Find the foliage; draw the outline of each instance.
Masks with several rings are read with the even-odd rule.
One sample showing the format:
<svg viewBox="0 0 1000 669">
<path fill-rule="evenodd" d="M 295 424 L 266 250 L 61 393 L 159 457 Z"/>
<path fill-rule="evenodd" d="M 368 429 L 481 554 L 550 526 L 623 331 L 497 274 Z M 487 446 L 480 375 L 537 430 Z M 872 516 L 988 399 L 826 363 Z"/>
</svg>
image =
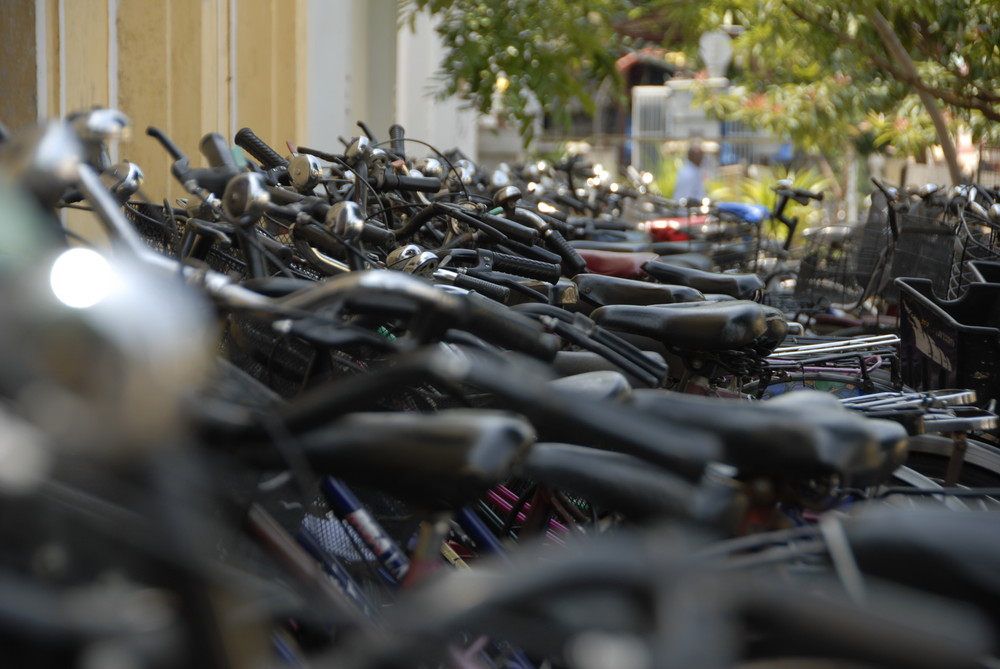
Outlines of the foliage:
<svg viewBox="0 0 1000 669">
<path fill-rule="evenodd" d="M 684 157 L 682 153 L 671 153 L 664 156 L 659 166 L 659 170 L 655 177 L 654 184 L 656 191 L 669 198 L 674 190 L 677 174 L 684 162 Z"/>
<path fill-rule="evenodd" d="M 714 113 L 745 121 L 755 127 L 765 127 L 780 136 L 791 136 L 800 146 L 830 153 L 843 146 L 844 138 L 852 138 L 862 152 L 890 143 L 903 154 L 918 153 L 939 139 L 915 91 L 925 89 L 945 111 L 945 119 L 953 135 L 961 124 L 971 129 L 975 140 L 999 137 L 1000 97 L 1000 4 L 992 0 L 912 0 L 894 3 L 853 0 L 819 3 L 808 0 L 705 0 L 695 3 L 678 0 L 663 0 L 653 3 L 680 36 L 729 24 L 734 35 L 734 62 L 744 88 L 729 96 L 704 91 L 702 98 Z M 876 22 L 883 16 L 916 67 L 918 79 L 912 78 L 887 46 Z M 689 39 L 681 42 L 692 55 L 698 46 Z"/>
<path fill-rule="evenodd" d="M 595 112 L 594 93 L 603 80 L 619 78 L 614 63 L 627 47 L 615 32 L 613 21 L 624 9 L 622 0 L 545 0 L 538 2 L 510 0 L 403 0 L 402 19 L 413 22 L 416 12 L 427 9 L 438 18 L 437 31 L 445 46 L 446 53 L 440 67 L 441 96 L 460 95 L 483 113 L 497 112 L 516 121 L 527 146 L 533 131 L 533 109 L 539 107 L 560 123 L 567 125 L 575 104 L 591 115 Z"/>
<path fill-rule="evenodd" d="M 441 67 L 442 95 L 461 95 L 483 112 L 499 111 L 519 121 L 522 133 L 530 138 L 532 109 L 536 105 L 565 123 L 574 105 L 593 113 L 593 92 L 601 82 L 610 81 L 621 89 L 622 81 L 615 68 L 616 57 L 639 45 L 615 29 L 626 24 L 659 25 L 668 50 L 683 50 L 695 70 L 698 66 L 698 38 L 703 32 L 726 27 L 732 35 L 735 56 L 731 76 L 743 87 L 728 95 L 704 90 L 702 99 L 711 111 L 793 139 L 803 148 L 836 155 L 852 140 L 862 153 L 890 144 L 902 153 L 917 153 L 941 138 L 929 121 L 925 106 L 915 95 L 922 89 L 943 109 L 948 131 L 968 126 L 975 141 L 1000 137 L 1000 3 L 995 0 L 832 0 L 820 3 L 811 0 L 487 0 L 403 0 L 403 18 L 412 20 L 416 11 L 427 10 L 439 18 L 438 30 L 447 48 Z M 887 34 L 900 43 L 899 53 L 889 48 Z"/>
<path fill-rule="evenodd" d="M 791 170 L 783 166 L 769 167 L 755 166 L 753 175 L 742 179 L 735 189 L 721 184 L 709 188 L 709 196 L 715 201 L 732 201 L 763 205 L 772 210 L 777 202 L 777 196 L 773 189 L 779 180 L 787 179 L 792 181 L 792 187 L 818 192 L 825 192 L 831 187 L 831 181 L 814 168 Z M 803 208 L 793 201 L 788 204 L 787 214 L 799 217 L 800 222 L 797 230 L 801 231 L 820 224 L 823 219 L 824 211 L 813 203 Z M 771 222 L 773 227 L 769 232 L 782 239 L 788 230 L 782 224 Z"/>
</svg>

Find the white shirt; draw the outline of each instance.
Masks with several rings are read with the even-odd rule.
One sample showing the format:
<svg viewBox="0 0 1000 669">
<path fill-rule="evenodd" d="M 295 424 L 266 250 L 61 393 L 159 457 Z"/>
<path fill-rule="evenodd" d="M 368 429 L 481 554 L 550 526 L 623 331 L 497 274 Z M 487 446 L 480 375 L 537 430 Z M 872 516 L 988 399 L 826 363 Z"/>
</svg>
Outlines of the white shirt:
<svg viewBox="0 0 1000 669">
<path fill-rule="evenodd" d="M 676 200 L 685 199 L 699 201 L 705 197 L 706 193 L 704 185 L 704 177 L 699 166 L 696 165 L 689 160 L 685 160 L 676 177 L 672 198 Z"/>
</svg>

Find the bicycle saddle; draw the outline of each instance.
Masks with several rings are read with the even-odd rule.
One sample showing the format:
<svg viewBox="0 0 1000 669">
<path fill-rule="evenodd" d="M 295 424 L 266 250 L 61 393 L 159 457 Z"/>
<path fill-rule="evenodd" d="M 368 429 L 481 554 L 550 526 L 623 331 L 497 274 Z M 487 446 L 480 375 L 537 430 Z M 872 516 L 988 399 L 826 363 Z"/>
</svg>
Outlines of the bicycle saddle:
<svg viewBox="0 0 1000 669">
<path fill-rule="evenodd" d="M 595 400 L 614 401 L 627 397 L 631 391 L 631 386 L 624 375 L 620 372 L 608 370 L 598 370 L 567 376 L 549 381 L 547 385 L 569 393 L 577 393 Z"/>
<path fill-rule="evenodd" d="M 661 256 L 668 256 L 684 254 L 705 254 L 710 252 L 712 246 L 710 242 L 703 240 L 685 240 L 681 241 L 670 241 L 652 242 L 649 249 Z"/>
<path fill-rule="evenodd" d="M 963 600 L 977 606 L 991 617 L 995 629 L 1000 629 L 1000 535 L 997 531 L 1000 521 L 994 512 L 909 508 L 875 508 L 844 522 L 843 527 L 858 566 L 866 573 L 948 597 Z"/>
<path fill-rule="evenodd" d="M 587 499 L 593 503 L 620 511 L 638 519 L 660 516 L 687 516 L 696 494 L 694 485 L 661 468 L 651 467 L 648 461 L 620 453 L 560 443 L 535 443 L 516 470 L 521 476 Z"/>
<path fill-rule="evenodd" d="M 744 221 L 750 223 L 758 224 L 767 219 L 770 215 L 768 208 L 762 205 L 733 202 L 717 202 L 716 206 L 719 212 Z"/>
<path fill-rule="evenodd" d="M 763 289 L 763 282 L 756 274 L 722 274 L 704 271 L 673 265 L 660 261 L 649 261 L 643 267 L 647 273 L 659 281 L 668 284 L 675 284 L 693 287 L 705 293 L 720 293 L 743 299 L 751 299 Z"/>
<path fill-rule="evenodd" d="M 535 439 L 534 431 L 525 420 L 505 412 L 465 409 L 452 409 L 431 414 L 383 412 L 349 414 L 321 428 L 300 434 L 296 440 L 303 456 L 312 468 L 322 474 L 333 474 L 347 481 L 371 485 L 387 492 L 433 507 L 460 505 L 469 503 L 509 476 L 514 462 Z M 285 466 L 282 456 L 272 446 L 256 447 L 248 456 L 260 466 Z"/>
<path fill-rule="evenodd" d="M 672 347 L 697 350 L 733 350 L 751 346 L 768 333 L 767 313 L 758 303 L 743 300 L 720 302 L 701 302 L 688 304 L 643 306 L 625 305 L 615 305 L 600 307 L 592 312 L 591 317 L 598 324 L 607 328 L 650 338 Z"/>
<path fill-rule="evenodd" d="M 645 271 L 641 268 L 645 262 L 656 259 L 658 255 L 652 252 L 620 252 L 582 249 L 577 252 L 586 262 L 588 271 L 600 275 L 627 278 L 632 278 L 645 276 Z"/>
<path fill-rule="evenodd" d="M 712 258 L 702 253 L 694 252 L 682 252 L 684 253 L 666 254 L 659 256 L 654 261 L 666 264 L 710 272 L 716 267 L 715 263 Z"/>
<path fill-rule="evenodd" d="M 589 240 L 571 240 L 570 245 L 578 250 L 594 250 L 610 252 L 627 253 L 644 253 L 652 252 L 650 243 L 645 241 L 611 241 Z"/>
<path fill-rule="evenodd" d="M 710 426 L 723 443 L 724 461 L 737 467 L 741 474 L 788 477 L 798 480 L 834 473 L 841 475 L 857 486 L 877 483 L 905 460 L 907 435 L 904 427 L 892 421 L 868 419 L 845 408 L 831 395 L 817 391 L 802 391 L 785 395 L 779 399 L 758 403 L 700 397 L 666 391 L 635 390 L 628 400 L 629 404 L 671 424 L 704 429 Z"/>
<path fill-rule="evenodd" d="M 570 376 L 599 371 L 605 371 L 620 372 L 619 368 L 602 355 L 589 351 L 559 351 L 551 364 L 555 374 L 559 376 Z M 644 355 L 661 364 L 666 371 L 666 363 L 661 355 L 644 350 Z M 625 373 L 625 378 L 633 385 L 643 386 L 643 381 Z"/>
<path fill-rule="evenodd" d="M 689 287 L 654 283 L 610 276 L 604 276 L 597 274 L 581 274 L 573 277 L 572 281 L 577 285 L 580 298 L 591 305 L 602 306 L 619 304 L 640 305 L 663 304 L 700 301 L 705 298 L 700 291 Z"/>
</svg>

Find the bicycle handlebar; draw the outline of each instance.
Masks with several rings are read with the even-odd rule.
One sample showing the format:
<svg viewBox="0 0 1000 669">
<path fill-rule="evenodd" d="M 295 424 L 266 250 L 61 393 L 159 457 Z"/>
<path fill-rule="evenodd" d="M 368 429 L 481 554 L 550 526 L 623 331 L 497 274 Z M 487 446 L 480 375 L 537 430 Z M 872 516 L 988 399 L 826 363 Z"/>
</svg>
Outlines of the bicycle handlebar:
<svg viewBox="0 0 1000 669">
<path fill-rule="evenodd" d="M 397 190 L 432 193 L 436 193 L 441 189 L 442 183 L 440 179 L 432 177 L 421 177 L 401 176 L 388 173 L 384 173 L 376 179 L 373 185 L 380 190 Z"/>
<path fill-rule="evenodd" d="M 256 159 L 267 169 L 279 168 L 288 166 L 288 162 L 279 154 L 262 140 L 248 127 L 244 127 L 235 134 L 234 141 L 235 143 Z"/>
<path fill-rule="evenodd" d="M 780 196 L 788 197 L 795 200 L 801 204 L 806 204 L 808 200 L 812 199 L 818 201 L 823 201 L 825 195 L 821 192 L 814 192 L 807 189 L 787 187 L 775 186 L 771 189 Z"/>
<path fill-rule="evenodd" d="M 202 153 L 208 161 L 211 167 L 219 167 L 237 169 L 237 165 L 235 160 L 226 141 L 222 135 L 216 132 L 212 132 L 203 136 L 199 146 Z"/>
</svg>

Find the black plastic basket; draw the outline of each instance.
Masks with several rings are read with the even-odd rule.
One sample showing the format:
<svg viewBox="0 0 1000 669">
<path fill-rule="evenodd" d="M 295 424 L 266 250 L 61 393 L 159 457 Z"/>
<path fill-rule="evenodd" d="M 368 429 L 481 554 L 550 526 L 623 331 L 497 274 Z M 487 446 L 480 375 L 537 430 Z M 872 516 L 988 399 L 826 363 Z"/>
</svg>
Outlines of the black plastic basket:
<svg viewBox="0 0 1000 669">
<path fill-rule="evenodd" d="M 962 388 L 976 391 L 978 403 L 984 407 L 993 399 L 1000 398 L 1000 284 L 986 283 L 970 283 L 961 297 L 947 301 L 935 294 L 931 280 L 919 278 L 901 278 L 896 281 L 900 297 L 900 363 L 903 382 L 918 390 L 931 390 L 947 388 Z"/>
<path fill-rule="evenodd" d="M 968 261 L 968 267 L 970 282 L 985 283 L 1000 283 L 1000 261 L 988 260 L 989 261 L 978 260 Z"/>
</svg>

